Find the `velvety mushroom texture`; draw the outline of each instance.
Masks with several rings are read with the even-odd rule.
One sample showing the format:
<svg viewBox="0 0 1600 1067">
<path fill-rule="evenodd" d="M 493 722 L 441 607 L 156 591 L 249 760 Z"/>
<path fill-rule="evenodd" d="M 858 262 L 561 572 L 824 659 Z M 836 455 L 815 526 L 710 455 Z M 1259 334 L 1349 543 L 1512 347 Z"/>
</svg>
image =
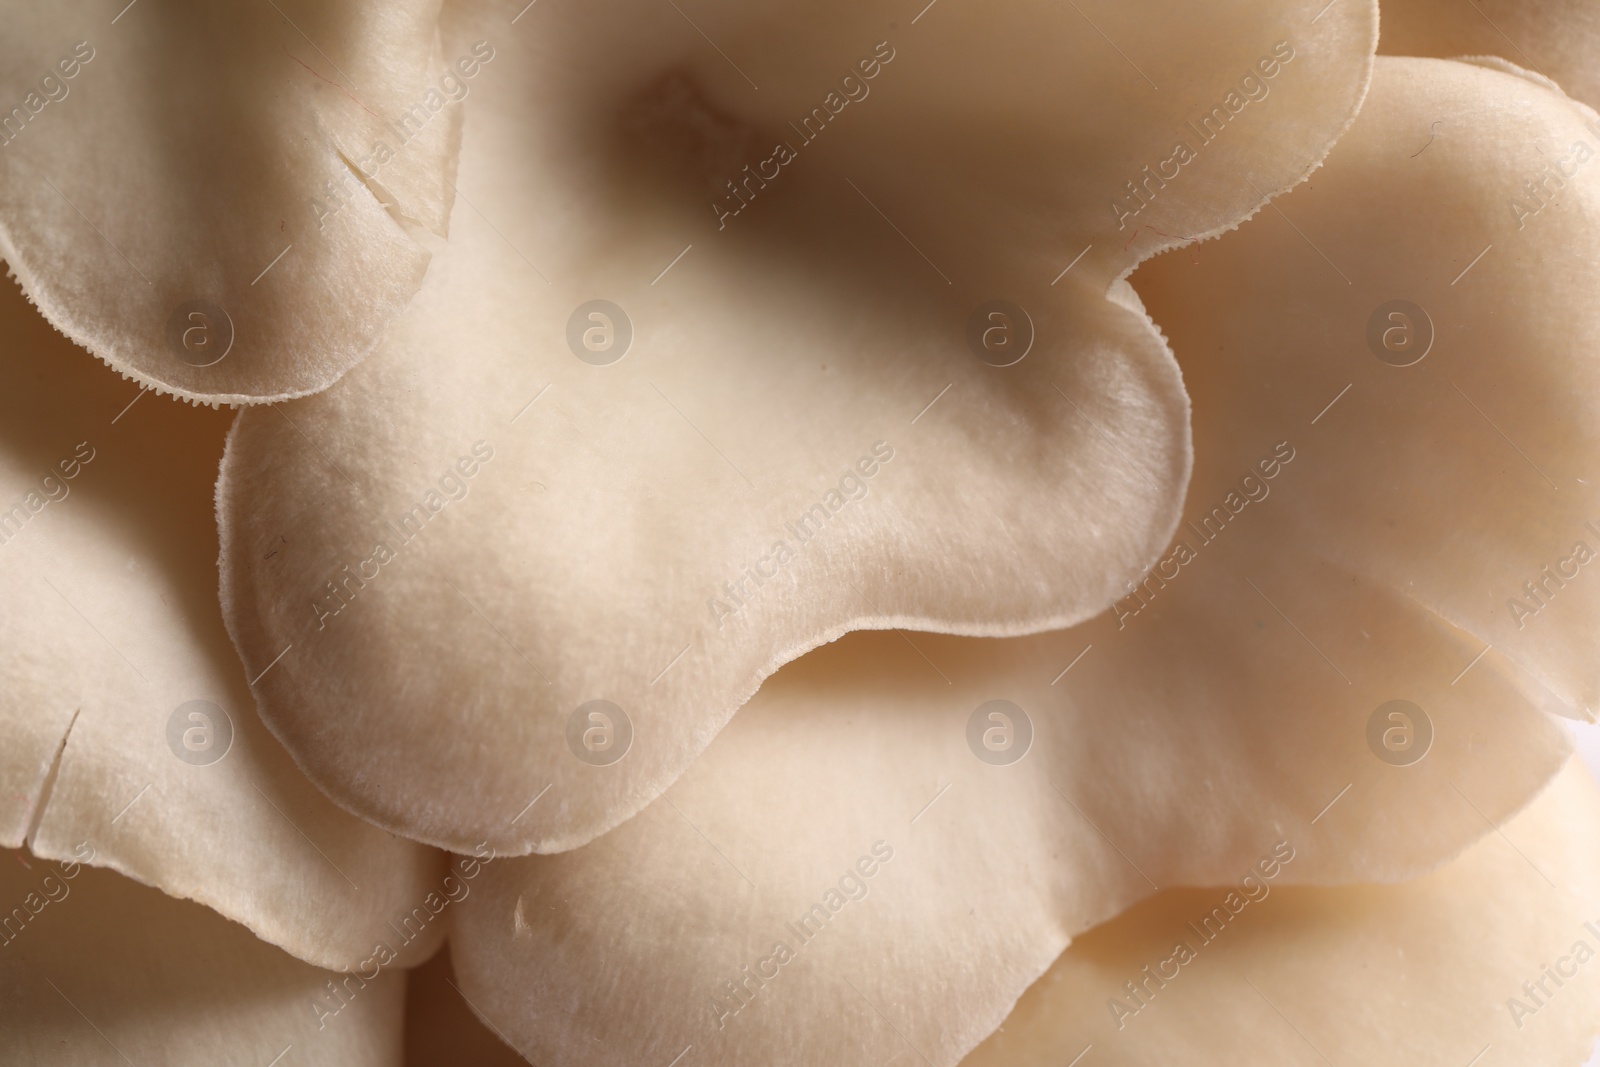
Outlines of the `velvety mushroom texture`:
<svg viewBox="0 0 1600 1067">
<path fill-rule="evenodd" d="M 1600 821 L 1594 786 L 1574 764 L 1526 810 L 1436 874 L 1395 887 L 1275 888 L 1256 871 L 1253 881 L 1224 889 L 1167 891 L 1081 937 L 1026 994 L 996 1032 L 962 1061 L 966 1066 L 1059 1064 L 1098 1046 L 1097 1062 L 1148 1064 L 1199 1054 L 1223 1062 L 1260 1057 L 1268 1033 L 1275 1061 L 1317 1063 L 1324 1050 L 1335 1061 L 1407 1066 L 1439 1053 L 1464 1063 L 1478 1044 L 1498 1048 L 1499 1061 L 1537 1067 L 1579 1063 L 1600 1030 L 1591 964 L 1600 954 L 1600 882 L 1594 860 Z M 522 1063 L 461 996 L 443 952 L 407 979 L 406 1059 L 417 1067 L 457 1062 L 466 1048 L 475 1062 Z M 1283 990 L 1303 1012 L 1285 1027 L 1244 1014 L 1254 997 L 1276 1012 Z M 1297 1047 L 1293 1026 L 1313 1027 L 1333 1040 Z M 1407 1006 L 1399 1014 L 1374 1009 L 1396 1002 Z"/>
<path fill-rule="evenodd" d="M 484 840 L 509 853 L 569 849 L 626 819 L 674 779 L 772 670 L 848 629 L 899 626 L 993 636 L 1067 625 L 1099 612 L 1169 539 L 1190 465 L 1186 401 L 1174 361 L 1119 275 L 1175 238 L 1223 230 L 1306 174 L 1349 120 L 1366 87 L 1375 30 L 1371 5 L 1240 1 L 1208 5 L 933 6 L 912 24 L 849 5 L 727 4 L 682 13 L 672 6 L 462 4 L 447 51 L 482 41 L 498 53 L 469 101 L 454 237 L 371 364 L 319 397 L 238 419 L 219 484 L 225 615 L 251 672 L 283 656 L 256 688 L 265 719 L 316 783 L 346 807 L 392 830 L 460 850 Z"/>
<path fill-rule="evenodd" d="M 1238 459 L 1232 497 L 1194 493 L 1168 559 L 1134 582 L 1114 611 L 1129 629 L 1138 629 L 1190 582 L 1188 555 L 1232 555 L 1273 603 L 1315 640 L 1327 602 L 1305 596 L 1294 570 L 1264 573 L 1267 546 L 1294 545 L 1292 558 L 1318 558 L 1397 592 L 1475 638 L 1462 670 L 1500 664 L 1530 698 L 1561 714 L 1593 720 L 1600 703 L 1600 576 L 1600 374 L 1591 355 L 1600 344 L 1600 309 L 1594 301 L 1593 268 L 1600 260 L 1600 187 L 1582 170 L 1556 199 L 1517 217 L 1524 181 L 1557 157 L 1591 158 L 1600 148 L 1590 112 L 1535 79 L 1463 63 L 1383 57 L 1361 118 L 1316 180 L 1230 238 L 1164 258 L 1140 273 L 1139 288 L 1185 356 L 1197 437 L 1226 442 Z M 1283 439 L 1302 456 L 1269 482 L 1249 459 Z"/>
<path fill-rule="evenodd" d="M 1340 573 L 1314 589 L 1339 603 L 1339 629 L 1319 636 L 1356 679 L 1345 688 L 1267 608 L 1178 614 L 1140 635 L 1097 634 L 1094 648 L 1054 687 L 1051 680 L 1084 649 L 1078 632 L 993 642 L 935 635 L 855 634 L 790 665 L 773 677 L 661 800 L 598 840 L 565 854 L 493 861 L 455 915 L 451 946 L 463 993 L 532 1063 L 668 1062 L 691 1044 L 698 1064 L 780 1062 L 799 1051 L 809 1063 L 881 1064 L 910 1045 L 933 1065 L 952 1064 L 997 1026 L 1020 994 L 1079 932 L 1166 886 L 1231 883 L 1276 853 L 1291 852 L 1272 884 L 1396 880 L 1419 875 L 1479 837 L 1532 796 L 1559 766 L 1565 736 L 1494 670 L 1448 683 L 1472 649 L 1462 636 L 1394 596 L 1343 593 Z M 1433 737 L 1425 758 L 1406 767 L 1380 757 L 1367 741 L 1374 712 L 1398 692 L 1427 705 Z"/>
<path fill-rule="evenodd" d="M 46 4 L 7 0 L 0 7 L 7 28 L 0 52 L 0 253 L 50 320 L 121 373 L 164 391 L 209 401 L 250 402 L 306 394 L 326 387 L 362 358 L 419 285 L 428 256 L 408 232 L 419 227 L 442 232 L 454 197 L 451 181 L 459 143 L 460 100 L 471 88 L 467 78 L 441 52 L 438 0 L 385 3 L 234 0 L 146 0 L 126 5 L 70 0 Z"/>
<path fill-rule="evenodd" d="M 1423 533 L 1456 572 L 1493 576 L 1569 514 L 1563 496 L 1501 454 L 1507 443 L 1424 394 L 1430 380 L 1387 377 L 1443 367 L 1468 391 L 1515 335 L 1548 371 L 1500 389 L 1571 433 L 1556 456 L 1578 472 L 1600 454 L 1584 433 L 1587 390 L 1578 376 L 1595 317 L 1565 289 L 1568 261 L 1590 257 L 1598 234 L 1583 214 L 1549 230 L 1512 273 L 1488 275 L 1518 300 L 1444 299 L 1452 329 L 1426 361 L 1397 368 L 1380 332 L 1376 354 L 1363 340 L 1370 305 L 1352 319 L 1339 272 L 1283 220 L 1342 238 L 1326 252 L 1365 287 L 1426 278 L 1428 250 L 1499 207 L 1506 173 L 1581 118 L 1562 97 L 1521 77 L 1441 60 L 1381 60 L 1363 113 L 1312 184 L 1215 244 L 1173 253 L 1147 271 L 1194 386 L 1196 467 L 1185 522 L 1165 562 L 1102 618 L 1065 632 L 998 642 L 932 635 L 854 634 L 777 674 L 658 804 L 596 842 L 566 855 L 501 862 L 459 914 L 454 945 L 465 994 L 533 1060 L 665 1062 L 692 1043 L 701 1062 L 767 1062 L 796 1046 L 825 1063 L 877 1062 L 906 1049 L 945 1065 L 972 1048 L 1067 939 L 1161 887 L 1234 883 L 1253 870 L 1274 884 L 1401 880 L 1419 875 L 1499 825 L 1555 774 L 1567 741 L 1546 713 L 1584 707 L 1581 676 L 1533 669 L 1520 653 L 1492 652 L 1445 599 L 1421 547 Z M 1428 167 L 1413 159 L 1413 130 L 1436 115 L 1475 115 L 1472 137 L 1453 139 Z M 1544 642 L 1577 651 L 1593 633 L 1582 609 L 1545 618 Z M 1446 506 L 1477 519 L 1477 536 L 1450 541 L 1422 525 Z M 1537 293 L 1571 301 L 1551 328 Z M 1316 524 L 1333 527 L 1349 550 L 1335 554 Z M 1413 582 L 1396 572 L 1403 559 L 1419 559 Z"/>
<path fill-rule="evenodd" d="M 301 958 L 328 967 L 359 966 L 381 940 L 420 959 L 442 934 L 427 901 L 444 873 L 442 856 L 363 823 L 334 806 L 307 782 L 262 724 L 218 614 L 211 490 L 227 424 L 222 414 L 151 396 L 113 376 L 57 332 L 7 283 L 0 292 L 0 377 L 0 608 L 0 844 L 14 848 L 25 841 L 43 861 L 71 859 L 88 847 L 94 860 L 176 896 L 199 900 Z"/>
<path fill-rule="evenodd" d="M 1477 55 L 1498 56 L 1557 81 L 1567 93 L 1593 106 L 1600 106 L 1600 68 L 1595 64 L 1596 45 L 1600 43 L 1600 8 L 1584 0 L 1383 0 L 1380 51 L 1390 54 L 1446 58 Z"/>
<path fill-rule="evenodd" d="M 1092 1049 L 1080 1062 L 1113 1065 L 1188 1063 L 1362 1064 L 1383 1067 L 1480 1062 L 1522 1067 L 1584 1064 L 1600 1033 L 1600 794 L 1576 760 L 1528 809 L 1437 873 L 1399 886 L 1265 889 L 1258 885 L 1167 892 L 1080 938 L 1023 999 L 998 1033 L 964 1061 L 964 1067 L 1057 1067 Z"/>
<path fill-rule="evenodd" d="M 126 1067 L 127 1063 L 201 1067 L 260 1067 L 269 1063 L 325 1065 L 329 1067 L 399 1067 L 405 980 L 397 970 L 368 970 L 369 979 L 316 969 L 251 936 L 247 930 L 194 903 L 175 900 L 112 872 L 16 852 L 0 858 L 0 900 L 7 912 L 0 945 L 0 1060 L 8 1064 L 70 1063 L 76 1067 Z"/>
</svg>

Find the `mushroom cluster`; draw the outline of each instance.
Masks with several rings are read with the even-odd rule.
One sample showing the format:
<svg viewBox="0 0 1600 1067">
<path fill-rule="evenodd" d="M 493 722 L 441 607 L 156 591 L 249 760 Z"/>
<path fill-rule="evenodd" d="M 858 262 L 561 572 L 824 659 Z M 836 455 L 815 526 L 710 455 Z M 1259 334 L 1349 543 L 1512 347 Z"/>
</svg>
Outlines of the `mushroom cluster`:
<svg viewBox="0 0 1600 1067">
<path fill-rule="evenodd" d="M 1103 0 L 881 3 L 570 0 L 0 0 L 0 323 L 0 935 L 0 1064 L 409 1065 L 1062 1067 L 1183 1063 L 1570 1065 L 1600 1058 L 1600 455 L 1600 12 L 1567 0 Z"/>
</svg>

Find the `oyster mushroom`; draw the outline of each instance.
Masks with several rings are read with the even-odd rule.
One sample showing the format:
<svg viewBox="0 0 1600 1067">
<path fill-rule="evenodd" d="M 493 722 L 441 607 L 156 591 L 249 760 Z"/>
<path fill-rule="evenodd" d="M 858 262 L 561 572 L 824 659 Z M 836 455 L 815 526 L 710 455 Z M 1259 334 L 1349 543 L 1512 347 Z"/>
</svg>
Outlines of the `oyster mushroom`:
<svg viewBox="0 0 1600 1067">
<path fill-rule="evenodd" d="M 255 403 L 324 389 L 359 361 L 419 286 L 428 257 L 418 237 L 445 231 L 459 141 L 460 99 L 471 89 L 459 60 L 478 68 L 479 58 L 441 53 L 438 0 L 405 0 L 389 4 L 164 0 L 114 6 L 77 0 L 41 5 L 9 0 L 0 9 L 8 28 L 0 48 L 0 254 L 49 320 L 120 373 L 162 392 L 213 403 Z"/>
<path fill-rule="evenodd" d="M 1404 881 L 1429 872 L 1516 813 L 1557 771 L 1568 744 L 1551 711 L 1580 716 L 1591 706 L 1594 587 L 1573 576 L 1521 641 L 1503 609 L 1504 584 L 1580 524 L 1596 457 L 1586 359 L 1599 323 L 1572 262 L 1591 262 L 1600 234 L 1579 197 L 1564 218 L 1476 265 L 1496 301 L 1451 284 L 1472 256 L 1450 263 L 1467 219 L 1495 235 L 1507 180 L 1543 145 L 1567 142 L 1585 116 L 1539 81 L 1461 62 L 1381 58 L 1363 111 L 1314 181 L 1234 233 L 1155 263 L 1138 280 L 1173 337 L 1194 395 L 1196 468 L 1175 549 L 1108 614 L 1072 630 L 998 642 L 943 635 L 853 634 L 775 675 L 660 802 L 580 850 L 501 863 L 457 916 L 451 951 L 465 996 L 530 1059 L 667 1061 L 692 1044 L 699 1063 L 769 1062 L 797 1042 L 822 1062 L 880 1062 L 900 1052 L 948 1065 L 972 1049 L 1070 939 L 1162 888 L 1235 882 L 1245 871 L 1277 885 Z M 1439 324 L 1426 358 L 1417 358 L 1418 316 L 1409 337 L 1368 340 L 1368 324 L 1402 282 Z M 1415 134 L 1441 113 L 1464 132 L 1415 158 Z M 1519 374 L 1503 373 L 1509 338 L 1521 338 Z M 1460 393 L 1496 404 L 1498 432 Z"/>
<path fill-rule="evenodd" d="M 444 926 L 426 904 L 445 876 L 443 856 L 363 823 L 332 804 L 309 784 L 256 717 L 246 678 L 222 627 L 216 599 L 215 540 L 210 493 L 226 427 L 225 416 L 151 397 L 105 371 L 47 324 L 11 285 L 0 291 L 0 329 L 8 340 L 0 356 L 0 486 L 0 845 L 27 845 L 41 861 L 70 861 L 90 849 L 93 863 L 212 908 L 303 960 L 325 968 L 358 967 L 382 940 L 417 963 L 440 942 Z"/>
<path fill-rule="evenodd" d="M 67 1063 L 94 1067 L 149 1063 L 254 1067 L 274 1062 L 396 1067 L 401 1063 L 404 977 L 392 969 L 364 979 L 317 969 L 252 936 L 246 929 L 199 905 L 175 899 L 109 871 L 93 869 L 75 860 L 53 863 L 19 852 L 0 858 L 0 897 L 10 909 L 0 948 L 0 1025 L 5 1033 L 5 1060 L 14 1063 Z"/>
<path fill-rule="evenodd" d="M 1390 54 L 1448 58 L 1462 56 L 1495 56 L 1554 80 L 1569 94 L 1591 106 L 1600 105 L 1600 74 L 1594 66 L 1594 45 L 1600 38 L 1600 11 L 1581 0 L 1537 0 L 1520 4 L 1511 0 L 1472 0 L 1468 3 L 1454 3 L 1447 0 L 1387 0 L 1383 3 L 1380 51 Z"/>
<path fill-rule="evenodd" d="M 1594 868 L 1597 794 L 1575 761 L 1529 807 L 1438 871 L 1400 885 L 1327 888 L 1272 886 L 1254 869 L 1247 880 L 1220 888 L 1168 890 L 1082 935 L 1026 993 L 1001 1027 L 961 1062 L 967 1066 L 1057 1064 L 1094 1052 L 1097 1062 L 1134 1064 L 1186 1055 L 1222 1060 L 1257 1057 L 1269 1046 L 1280 1056 L 1382 1064 L 1411 1064 L 1440 1054 L 1465 1061 L 1490 1049 L 1506 1063 L 1578 1063 L 1600 1030 L 1595 1011 L 1593 962 L 1600 957 L 1600 872 Z M 524 1063 L 462 997 L 443 952 L 407 980 L 407 1062 L 442 1063 L 464 1047 L 483 1063 Z"/>
<path fill-rule="evenodd" d="M 903 627 L 995 636 L 1062 627 L 1099 613 L 1170 538 L 1190 464 L 1186 400 L 1170 353 L 1119 277 L 1176 237 L 1221 232 L 1306 175 L 1349 121 L 1365 90 L 1375 33 L 1372 5 L 1240 1 L 1217 5 L 933 7 L 904 24 L 863 9 L 768 4 L 697 12 L 606 3 L 567 8 L 471 3 L 450 14 L 447 52 L 484 39 L 503 55 L 469 101 L 455 229 L 420 294 L 367 365 L 327 392 L 273 412 L 244 411 L 233 430 L 218 489 L 225 616 L 251 673 L 293 647 L 256 686 L 264 718 L 319 786 L 346 808 L 398 833 L 457 850 L 485 839 L 505 853 L 577 847 L 636 812 L 683 771 L 767 674 L 849 629 Z"/>
<path fill-rule="evenodd" d="M 1589 355 L 1600 338 L 1592 295 L 1597 248 L 1597 183 L 1582 170 L 1560 198 L 1519 217 L 1515 202 L 1546 160 L 1600 154 L 1600 126 L 1593 113 L 1533 76 L 1465 63 L 1381 57 L 1370 101 L 1317 180 L 1231 238 L 1151 265 L 1139 288 L 1188 357 L 1185 376 L 1194 401 L 1196 431 L 1244 451 L 1251 437 L 1277 426 L 1305 454 L 1257 507 L 1243 481 L 1221 515 L 1197 489 L 1178 537 L 1200 551 L 1268 560 L 1267 545 L 1294 545 L 1280 559 L 1318 559 L 1381 584 L 1475 638 L 1473 671 L 1497 661 L 1531 698 L 1558 714 L 1593 722 L 1600 705 L 1600 665 L 1592 654 L 1600 627 L 1600 578 L 1588 564 L 1600 559 L 1600 378 Z M 1162 607 L 1164 563 L 1115 607 L 1118 622 L 1132 630 Z M 1258 583 L 1292 618 L 1328 612 L 1328 605 L 1300 597 L 1292 570 Z M 1238 499 L 1260 512 L 1230 523 Z M 1239 302 L 1248 313 L 1217 314 L 1227 301 Z M 1229 519 L 1213 550 L 1209 531 Z"/>
<path fill-rule="evenodd" d="M 1600 1033 L 1600 795 L 1576 760 L 1527 809 L 1437 872 L 1403 885 L 1280 889 L 1221 926 L 1212 914 L 1227 898 L 1214 889 L 1164 893 L 1078 940 L 1023 999 L 1002 1028 L 963 1062 L 968 1067 L 1042 1067 L 1067 1061 L 1091 1044 L 1094 1063 L 1113 1065 L 1176 1061 L 1404 1064 L 1481 1060 L 1526 1067 L 1584 1063 Z"/>
</svg>

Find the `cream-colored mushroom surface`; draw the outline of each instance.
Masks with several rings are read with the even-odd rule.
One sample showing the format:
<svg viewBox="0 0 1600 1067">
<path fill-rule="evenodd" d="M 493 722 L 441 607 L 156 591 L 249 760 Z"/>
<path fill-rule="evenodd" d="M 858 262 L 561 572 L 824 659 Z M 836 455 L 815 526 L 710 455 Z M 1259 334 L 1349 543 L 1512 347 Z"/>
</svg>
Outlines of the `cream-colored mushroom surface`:
<svg viewBox="0 0 1600 1067">
<path fill-rule="evenodd" d="M 425 287 L 367 365 L 321 396 L 238 419 L 219 483 L 225 615 L 251 673 L 282 657 L 255 687 L 265 719 L 316 783 L 347 808 L 401 834 L 457 849 L 486 838 L 504 852 L 574 848 L 632 815 L 679 775 L 765 677 L 792 658 L 851 629 L 897 627 L 1002 636 L 1073 624 L 1101 611 L 1170 538 L 1190 466 L 1187 401 L 1171 353 L 1118 276 L 1176 237 L 1221 231 L 1306 175 L 1349 121 L 1365 90 L 1375 33 L 1371 5 L 1238 1 L 1218 4 L 932 6 L 915 19 L 841 5 L 726 5 L 688 14 L 671 6 L 462 4 L 446 41 L 489 41 L 499 56 L 469 100 L 453 237 L 438 250 Z"/>
<path fill-rule="evenodd" d="M 1083 1062 L 1098 1048 L 1096 1063 L 1223 1062 L 1271 1056 L 1273 1062 L 1396 1064 L 1466 1061 L 1456 1046 L 1532 1067 L 1580 1063 L 1600 1032 L 1591 963 L 1600 957 L 1600 880 L 1594 867 L 1597 808 L 1594 786 L 1575 762 L 1530 807 L 1435 874 L 1402 885 L 1317 888 L 1275 886 L 1255 871 L 1249 880 L 1212 889 L 1169 890 L 1082 936 L 1028 992 L 998 1030 L 961 1062 L 967 1065 Z M 476 1062 L 522 1062 L 461 996 L 444 953 L 408 977 L 406 1035 L 407 1061 L 419 1067 L 455 1062 L 466 1048 Z M 1278 1007 L 1286 990 L 1300 1013 L 1290 1018 Z M 916 1060 L 911 1051 L 886 1062 Z"/>
<path fill-rule="evenodd" d="M 438 0 L 408 0 L 384 4 L 298 0 L 142 0 L 124 5 L 68 0 L 43 4 L 8 0 L 0 8 L 7 29 L 0 45 L 0 254 L 51 321 L 122 374 L 180 397 L 235 403 L 279 399 L 324 389 L 363 358 L 419 285 L 428 259 L 413 231 L 445 232 L 459 143 L 461 106 L 487 56 L 441 52 Z"/>
<path fill-rule="evenodd" d="M 260 1067 L 267 1064 L 303 1064 L 324 1067 L 400 1067 L 404 978 L 399 970 L 371 968 L 346 976 L 314 968 L 253 937 L 247 930 L 196 904 L 177 900 L 109 871 L 93 869 L 81 861 L 93 847 L 55 863 L 19 850 L 0 857 L 0 903 L 7 909 L 0 934 L 0 1065 L 68 1064 L 85 1067 L 161 1064 L 173 1067 Z"/>
<path fill-rule="evenodd" d="M 1557 81 L 1565 91 L 1592 106 L 1600 106 L 1600 70 L 1595 63 L 1596 47 L 1600 42 L 1600 10 L 1585 0 L 1384 0 L 1380 51 L 1389 54 L 1447 58 L 1462 56 L 1496 56 Z"/>
<path fill-rule="evenodd" d="M 1600 796 L 1587 772 L 1575 760 L 1530 807 L 1433 875 L 1400 885 L 1279 889 L 1250 883 L 1164 893 L 1080 938 L 1024 997 L 1002 1028 L 962 1063 L 967 1067 L 1041 1067 L 1071 1062 L 1117 1065 L 1184 1063 L 1366 1064 L 1381 1067 L 1481 1062 L 1523 1067 L 1584 1064 L 1600 1033 Z"/>
<path fill-rule="evenodd" d="M 327 967 L 358 966 L 381 940 L 416 961 L 440 941 L 443 925 L 429 903 L 445 873 L 441 855 L 370 826 L 337 808 L 310 785 L 256 716 L 246 677 L 227 640 L 217 605 L 211 490 L 228 420 L 223 415 L 150 395 L 109 373 L 55 332 L 8 282 L 0 298 L 0 511 L 0 845 L 28 845 L 43 861 L 72 859 L 81 845 L 94 849 L 93 861 L 178 896 L 200 901 L 303 959 Z"/>
<path fill-rule="evenodd" d="M 1205 617 L 1182 619 L 1188 635 L 1095 648 L 1054 688 L 1050 681 L 1082 648 L 1053 635 L 1000 642 L 918 635 L 913 650 L 896 634 L 854 634 L 781 670 L 659 802 L 593 843 L 560 855 L 496 860 L 455 915 L 451 946 L 462 992 L 532 1063 L 668 1062 L 691 1044 L 700 1064 L 805 1061 L 876 1065 L 911 1047 L 935 1064 L 952 1064 L 999 1024 L 1018 996 L 1077 934 L 1164 887 L 1231 883 L 1268 862 L 1272 885 L 1397 880 L 1420 875 L 1489 831 L 1541 787 L 1559 764 L 1564 737 L 1496 674 L 1447 683 L 1471 647 L 1387 597 L 1347 611 L 1339 652 L 1361 647 L 1360 626 L 1381 646 L 1406 649 L 1415 674 L 1373 655 L 1347 658 L 1360 684 L 1337 690 L 1308 670 L 1291 631 L 1263 610 L 1226 621 L 1208 641 Z M 1368 747 L 1370 717 L 1397 691 L 1428 705 L 1433 736 L 1425 759 L 1399 767 Z"/>
<path fill-rule="evenodd" d="M 1350 276 L 1385 291 L 1398 248 L 1422 252 L 1499 195 L 1497 171 L 1578 119 L 1566 100 L 1518 76 L 1445 61 L 1381 59 L 1361 115 L 1311 184 L 1216 244 L 1171 253 L 1136 280 L 1160 299 L 1195 398 L 1195 476 L 1169 563 L 1101 618 L 1068 631 L 1001 641 L 914 634 L 853 634 L 779 672 L 661 800 L 600 840 L 565 855 L 504 862 L 460 913 L 452 946 L 466 996 L 533 1061 L 666 1061 L 691 1044 L 703 1063 L 766 1062 L 797 1046 L 824 1063 L 880 1062 L 905 1049 L 946 1064 L 966 1053 L 1070 938 L 1162 887 L 1232 883 L 1252 871 L 1275 884 L 1396 881 L 1421 875 L 1500 824 L 1545 785 L 1567 748 L 1564 731 L 1548 717 L 1580 683 L 1494 652 L 1424 584 L 1396 574 L 1398 505 L 1476 515 L 1513 493 L 1514 517 L 1452 547 L 1460 567 L 1488 574 L 1562 518 L 1563 497 L 1537 491 L 1465 420 L 1428 422 L 1415 392 L 1390 407 L 1371 397 L 1383 375 L 1443 365 L 1469 389 L 1498 351 L 1458 340 L 1523 326 L 1544 365 L 1577 366 L 1590 327 L 1577 302 L 1562 314 L 1571 333 L 1539 335 L 1541 304 L 1458 300 L 1429 362 L 1399 369 L 1365 344 L 1366 313 L 1350 319 L 1337 269 L 1300 238 L 1343 223 L 1382 188 L 1394 217 L 1375 216 L 1368 240 L 1340 244 Z M 1563 257 L 1588 255 L 1597 234 L 1579 218 L 1525 254 L 1521 285 L 1562 300 Z M 1423 115 L 1479 115 L 1476 140 L 1449 142 L 1434 169 L 1404 163 Z M 1582 427 L 1583 395 L 1530 377 L 1531 403 L 1566 428 Z M 1548 618 L 1547 640 L 1582 647 L 1586 618 L 1580 611 Z M 1349 551 L 1337 555 L 1304 527 L 1336 520 Z M 1581 470 L 1597 453 L 1579 432 L 1565 461 Z M 1363 464 L 1362 448 L 1392 461 L 1385 483 Z M 1190 272 L 1206 279 L 1174 297 L 1163 285 Z M 1296 351 L 1274 331 L 1282 320 L 1303 339 Z"/>
<path fill-rule="evenodd" d="M 823 0 L 213 0 L 0 4 L 0 763 L 0 1067 L 49 1064 L 987 1067 L 1206 1064 L 1600 1067 L 1600 370 L 1599 12 L 1571 1 L 1261 0 L 921 0 L 882 6 Z"/>
<path fill-rule="evenodd" d="M 1147 577 L 1138 577 L 1114 612 L 1129 630 L 1162 613 L 1171 585 L 1187 585 L 1185 552 L 1250 555 L 1280 544 L 1388 587 L 1472 637 L 1471 671 L 1497 665 L 1551 711 L 1593 721 L 1600 704 L 1600 662 L 1592 653 L 1600 625 L 1600 541 L 1600 374 L 1592 357 L 1600 338 L 1592 272 L 1600 261 L 1600 184 L 1582 168 L 1560 197 L 1519 221 L 1506 206 L 1547 159 L 1589 160 L 1600 150 L 1593 113 L 1533 79 L 1465 63 L 1383 57 L 1361 118 L 1317 179 L 1228 239 L 1164 258 L 1141 273 L 1138 287 L 1184 357 L 1197 434 L 1245 448 L 1259 434 L 1277 434 L 1302 454 L 1258 503 L 1242 480 L 1231 499 L 1192 495 L 1171 555 Z M 1318 618 L 1333 605 L 1303 595 L 1293 572 L 1252 576 L 1260 592 L 1316 642 Z"/>
</svg>

